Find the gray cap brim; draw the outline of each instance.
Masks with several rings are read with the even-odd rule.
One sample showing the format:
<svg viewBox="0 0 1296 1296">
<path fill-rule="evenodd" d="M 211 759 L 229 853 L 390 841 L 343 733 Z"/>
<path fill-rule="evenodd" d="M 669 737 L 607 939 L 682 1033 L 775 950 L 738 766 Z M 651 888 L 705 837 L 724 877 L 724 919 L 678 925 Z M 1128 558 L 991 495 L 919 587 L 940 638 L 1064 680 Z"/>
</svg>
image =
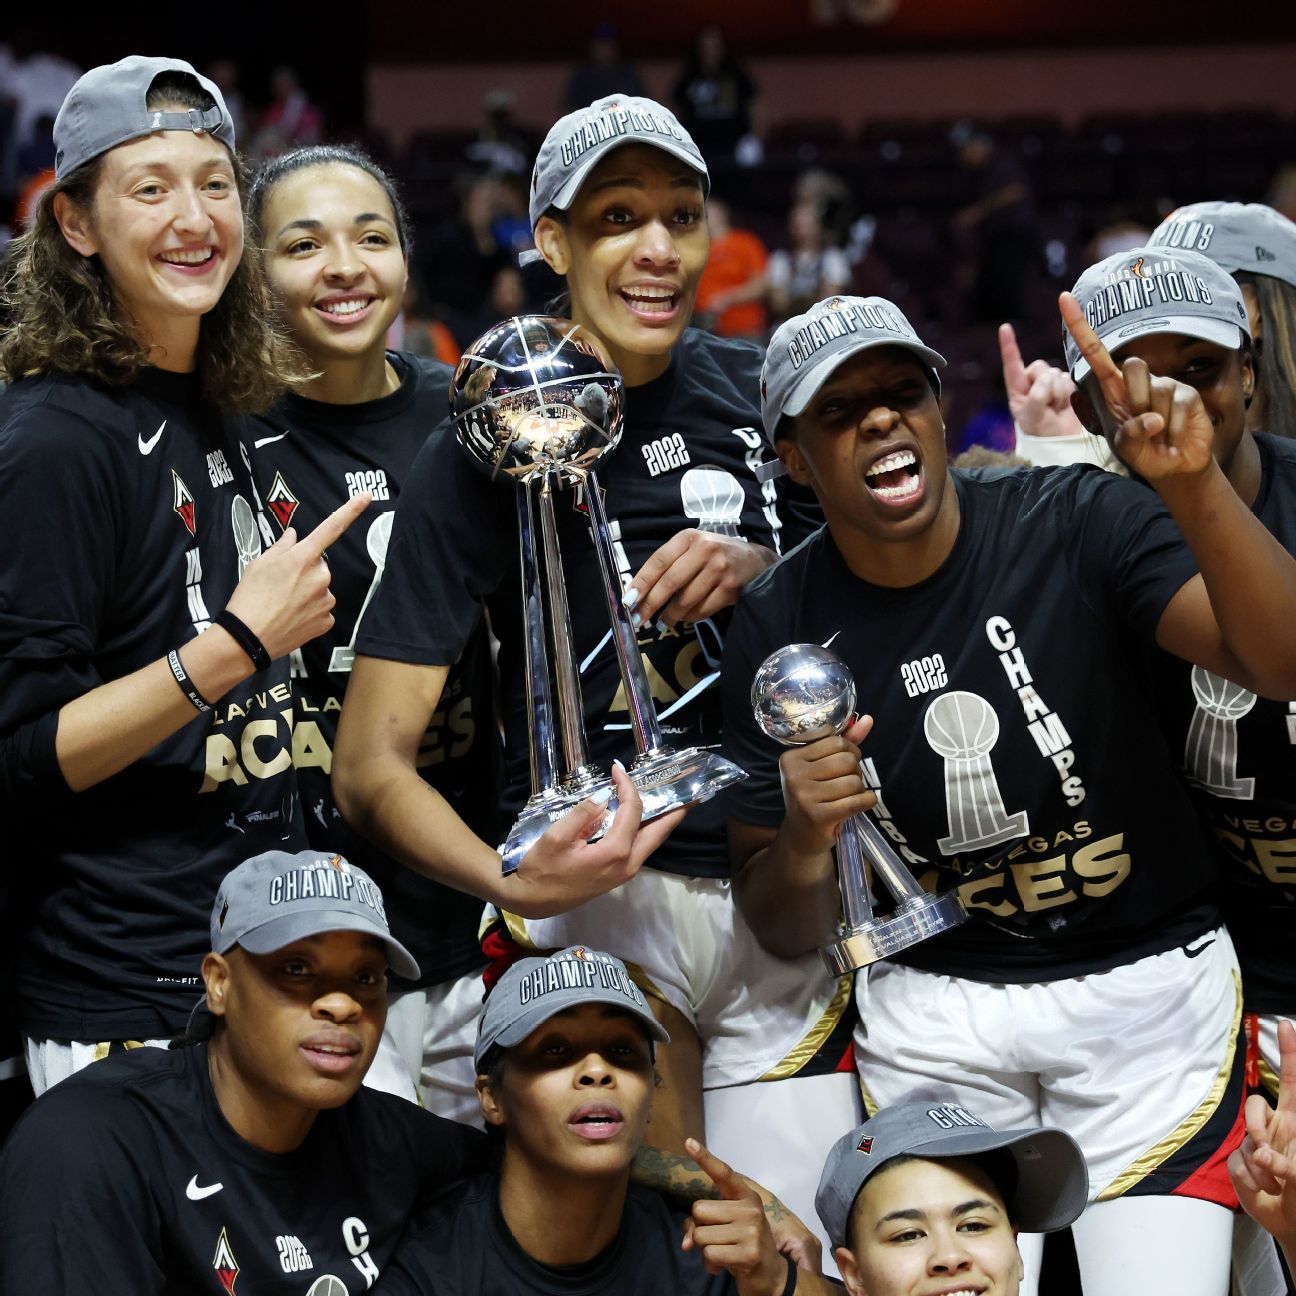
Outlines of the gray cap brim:
<svg viewBox="0 0 1296 1296">
<path fill-rule="evenodd" d="M 417 962 L 405 947 L 377 922 L 369 922 L 352 908 L 335 912 L 313 909 L 279 916 L 240 935 L 235 943 L 250 953 L 262 955 L 271 953 L 304 938 L 332 931 L 352 931 L 373 936 L 382 942 L 388 951 L 390 969 L 405 980 L 417 980 L 421 974 Z"/>
<path fill-rule="evenodd" d="M 832 354 L 830 364 L 810 364 L 807 371 L 791 389 L 783 404 L 781 414 L 795 417 L 804 412 L 817 392 L 844 362 L 862 351 L 882 347 L 898 347 L 914 353 L 933 369 L 945 368 L 947 363 L 943 356 L 922 344 L 909 342 L 892 337 L 859 339 L 849 346 Z"/>
<path fill-rule="evenodd" d="M 579 164 L 557 192 L 551 205 L 564 212 L 570 207 L 585 180 L 593 168 L 615 149 L 632 146 L 641 146 L 658 149 L 671 155 L 681 161 L 698 176 L 705 193 L 709 187 L 709 178 L 706 172 L 698 169 L 696 156 L 684 146 L 667 137 L 648 139 L 636 137 L 614 137 L 591 148 L 584 154 Z"/>
<path fill-rule="evenodd" d="M 1201 339 L 1234 350 L 1242 346 L 1247 337 L 1240 327 L 1230 322 L 1197 316 L 1180 316 L 1167 315 L 1142 321 L 1104 332 L 1098 331 L 1099 338 L 1113 355 L 1124 346 L 1138 338 L 1151 335 L 1172 334 Z M 1090 373 L 1091 367 L 1081 355 L 1074 363 L 1071 373 L 1073 380 L 1078 383 Z"/>
</svg>

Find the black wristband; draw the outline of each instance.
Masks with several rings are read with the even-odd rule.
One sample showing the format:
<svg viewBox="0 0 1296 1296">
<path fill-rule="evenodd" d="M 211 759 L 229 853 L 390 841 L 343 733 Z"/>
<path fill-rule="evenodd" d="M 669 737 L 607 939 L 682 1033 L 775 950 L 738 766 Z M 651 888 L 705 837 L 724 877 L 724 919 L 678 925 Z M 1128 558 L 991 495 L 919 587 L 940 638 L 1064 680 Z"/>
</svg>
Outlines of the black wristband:
<svg viewBox="0 0 1296 1296">
<path fill-rule="evenodd" d="M 253 632 L 236 616 L 226 608 L 214 618 L 214 623 L 227 631 L 248 655 L 256 671 L 263 671 L 271 665 L 271 659 L 265 647 Z"/>
<path fill-rule="evenodd" d="M 172 649 L 167 656 L 167 662 L 179 687 L 197 711 L 201 713 L 209 712 L 212 708 L 210 703 L 205 699 L 187 675 L 180 658 L 178 650 Z"/>
</svg>

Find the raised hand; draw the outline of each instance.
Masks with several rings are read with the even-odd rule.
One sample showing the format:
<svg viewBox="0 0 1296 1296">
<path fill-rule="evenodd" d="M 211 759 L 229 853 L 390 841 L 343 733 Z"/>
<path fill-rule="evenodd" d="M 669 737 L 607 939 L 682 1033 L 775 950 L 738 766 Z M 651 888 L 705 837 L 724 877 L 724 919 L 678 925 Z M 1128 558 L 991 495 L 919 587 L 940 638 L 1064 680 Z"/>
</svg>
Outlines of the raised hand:
<svg viewBox="0 0 1296 1296">
<path fill-rule="evenodd" d="M 1116 427 L 1113 443 L 1116 453 L 1135 474 L 1154 484 L 1163 479 L 1203 472 L 1212 463 L 1212 423 L 1196 389 L 1168 377 L 1153 377 L 1144 361 L 1133 356 L 1118 365 L 1088 323 L 1076 299 L 1069 293 L 1062 293 L 1059 300 L 1063 320 L 1093 373 Z"/>
<path fill-rule="evenodd" d="M 1070 401 L 1075 385 L 1067 373 L 1039 359 L 1025 366 L 1012 324 L 1003 323 L 998 332 L 1004 383 L 1011 414 L 1016 425 L 1026 435 L 1038 437 L 1070 436 L 1087 431 L 1072 409 Z"/>
<path fill-rule="evenodd" d="M 1228 1170 L 1244 1210 L 1279 1241 L 1291 1259 L 1296 1258 L 1296 1029 L 1290 1021 L 1281 1021 L 1278 1027 L 1280 1054 L 1280 1083 L 1277 1107 L 1271 1107 L 1263 1095 L 1253 1094 L 1246 1099 L 1245 1114 L 1247 1133 L 1240 1147 L 1229 1156 Z"/>
<path fill-rule="evenodd" d="M 630 583 L 635 594 L 627 606 L 645 623 L 656 619 L 668 624 L 699 621 L 735 603 L 745 585 L 775 560 L 772 551 L 736 537 L 692 528 L 679 531 L 647 560 Z"/>
<path fill-rule="evenodd" d="M 248 566 L 228 603 L 228 608 L 256 634 L 273 660 L 281 657 L 333 627 L 332 609 L 336 601 L 330 590 L 331 576 L 324 555 L 329 546 L 335 543 L 367 508 L 373 496 L 366 491 L 348 501 L 323 520 L 310 534 L 299 540 L 294 528 L 288 527 L 280 538 Z"/>
<path fill-rule="evenodd" d="M 720 1199 L 700 1199 L 693 1204 L 691 1217 L 686 1224 L 683 1249 L 699 1249 L 707 1269 L 715 1275 L 726 1269 L 735 1279 L 740 1296 L 781 1296 L 787 1282 L 788 1266 L 776 1247 L 760 1196 L 745 1179 L 696 1140 L 686 1139 L 685 1149 L 713 1181 Z"/>
<path fill-rule="evenodd" d="M 574 908 L 627 882 L 681 821 L 686 810 L 674 811 L 642 825 L 642 801 L 632 779 L 619 763 L 614 763 L 611 775 L 619 805 L 607 832 L 597 841 L 588 840 L 602 822 L 607 800 L 586 799 L 553 823 L 524 856 L 509 885 L 516 890 L 506 898 L 509 910 L 529 919 L 552 916 Z"/>
<path fill-rule="evenodd" d="M 864 715 L 839 735 L 833 735 L 802 746 L 787 749 L 780 757 L 780 771 L 786 809 L 784 830 L 802 850 L 826 849 L 832 846 L 837 827 L 852 815 L 865 812 L 876 803 L 876 794 L 866 789 L 860 769 L 859 745 L 872 729 L 872 717 Z"/>
</svg>

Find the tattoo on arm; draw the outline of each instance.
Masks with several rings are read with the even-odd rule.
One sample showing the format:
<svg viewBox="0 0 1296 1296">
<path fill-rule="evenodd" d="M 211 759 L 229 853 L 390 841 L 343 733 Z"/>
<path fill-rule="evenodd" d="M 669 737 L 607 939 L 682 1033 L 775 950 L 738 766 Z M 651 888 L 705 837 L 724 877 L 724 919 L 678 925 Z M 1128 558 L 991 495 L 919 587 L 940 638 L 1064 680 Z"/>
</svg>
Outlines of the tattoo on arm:
<svg viewBox="0 0 1296 1296">
<path fill-rule="evenodd" d="M 632 1182 L 654 1190 L 685 1203 L 718 1197 L 718 1191 L 710 1179 L 691 1158 L 667 1152 L 645 1144 L 635 1156 L 631 1169 Z"/>
<path fill-rule="evenodd" d="M 771 1195 L 769 1200 L 763 1203 L 763 1208 L 771 1224 L 776 1224 L 792 1216 L 792 1212 L 776 1196 Z"/>
</svg>

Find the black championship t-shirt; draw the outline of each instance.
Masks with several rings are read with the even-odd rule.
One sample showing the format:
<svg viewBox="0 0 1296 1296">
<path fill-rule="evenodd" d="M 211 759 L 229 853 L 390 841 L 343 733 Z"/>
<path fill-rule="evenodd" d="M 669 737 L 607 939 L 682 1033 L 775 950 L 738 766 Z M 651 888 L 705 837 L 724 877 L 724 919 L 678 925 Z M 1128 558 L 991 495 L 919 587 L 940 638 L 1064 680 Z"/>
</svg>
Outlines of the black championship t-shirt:
<svg viewBox="0 0 1296 1296">
<path fill-rule="evenodd" d="M 30 777 L 10 791 L 9 826 L 25 836 L 24 874 L 37 895 L 20 969 L 23 1027 L 31 1036 L 86 1040 L 163 1037 L 181 1029 L 200 989 L 199 964 L 209 947 L 209 911 L 221 878 L 241 860 L 271 848 L 305 848 L 291 768 L 293 704 L 286 658 L 247 680 L 122 772 L 75 796 L 66 788 L 54 755 L 58 708 L 103 683 L 130 674 L 192 640 L 227 603 L 242 572 L 275 537 L 251 483 L 248 446 L 201 401 L 196 377 L 149 369 L 133 385 L 116 390 L 58 376 L 17 382 L 0 397 L 0 744 Z"/>
<path fill-rule="evenodd" d="M 1150 680 L 1171 750 L 1189 784 L 1193 799 L 1216 843 L 1222 870 L 1222 903 L 1243 972 L 1245 1004 L 1253 1012 L 1296 1013 L 1296 701 L 1273 701 L 1160 652 L 1151 663 Z M 1289 553 L 1296 554 L 1296 444 L 1283 437 L 1258 434 L 1263 479 L 1253 512 Z"/>
<path fill-rule="evenodd" d="M 1218 921 L 1209 893 L 1214 864 L 1136 672 L 1136 649 L 1152 640 L 1164 607 L 1196 569 L 1171 519 L 1146 488 L 1088 467 L 951 474 L 962 512 L 954 549 L 940 569 L 921 584 L 901 589 L 880 588 L 853 576 L 825 528 L 748 588 L 738 606 L 729 638 L 723 684 L 727 749 L 753 776 L 730 791 L 729 812 L 743 822 L 776 826 L 785 814 L 777 764 L 782 749 L 757 728 L 749 696 L 755 671 L 770 652 L 793 642 L 830 643 L 855 676 L 858 710 L 876 721 L 862 748 L 866 781 L 880 795 L 874 817 L 927 890 L 957 889 L 971 913 L 970 922 L 895 956 L 900 963 L 984 981 L 1052 980 L 1102 970 L 1184 943 Z"/>
<path fill-rule="evenodd" d="M 270 1154 L 243 1140 L 224 1119 L 211 1087 L 206 1045 L 170 1050 L 138 1049 L 97 1062 L 49 1090 L 19 1122 L 0 1159 L 0 1291 L 46 1296 L 341 1296 L 366 1292 L 378 1278 L 411 1218 L 455 1183 L 481 1171 L 488 1155 L 486 1135 L 422 1110 L 412 1103 L 362 1087 L 344 1106 L 319 1113 L 304 1143 L 290 1154 Z"/>
<path fill-rule="evenodd" d="M 620 444 L 598 464 L 622 586 L 675 532 L 691 527 L 714 530 L 776 549 L 789 547 L 795 523 L 781 482 L 759 483 L 753 470 L 769 456 L 758 418 L 759 350 L 752 345 L 687 330 L 664 376 L 627 391 L 625 425 Z M 431 664 L 457 663 L 479 624 L 484 603 L 500 643 L 499 663 L 506 749 L 505 832 L 530 792 L 515 484 L 489 480 L 473 466 L 450 434 L 433 438 L 413 466 L 394 529 L 386 574 L 361 628 L 358 651 L 375 657 Z M 555 500 L 590 755 L 605 771 L 616 756 L 629 764 L 634 754 L 629 714 L 611 637 L 599 566 L 578 491 L 567 490 Z M 720 741 L 719 664 L 731 611 L 662 632 L 645 624 L 638 638 L 664 740 L 674 747 L 716 747 Z M 693 876 L 723 876 L 728 873 L 722 811 L 714 801 L 694 808 L 649 862 L 662 870 Z"/>
<path fill-rule="evenodd" d="M 498 1176 L 488 1173 L 436 1204 L 419 1233 L 400 1247 L 374 1293 L 384 1296 L 723 1296 L 738 1289 L 729 1273 L 709 1275 L 697 1251 L 680 1250 L 686 1215 L 669 1207 L 656 1192 L 630 1185 L 620 1228 L 612 1244 L 585 1264 L 566 1268 L 550 1267 L 531 1258 L 511 1235 L 498 1204 Z M 796 1270 L 790 1265 L 784 1296 L 795 1290 Z"/>
<path fill-rule="evenodd" d="M 482 901 L 439 884 L 397 863 L 345 826 L 331 796 L 330 774 L 339 714 L 354 659 L 357 628 L 384 572 L 397 499 L 416 454 L 447 415 L 450 368 L 436 361 L 388 353 L 402 381 L 399 390 L 381 399 L 360 404 L 331 405 L 290 394 L 253 432 L 253 467 L 264 506 L 275 519 L 276 535 L 291 525 L 303 536 L 348 499 L 368 489 L 374 496 L 371 506 L 327 552 L 336 605 L 334 629 L 293 653 L 294 757 L 308 836 L 315 847 L 340 852 L 366 869 L 382 887 L 393 932 L 419 960 L 422 985 L 448 980 L 481 964 L 477 935 Z M 491 841 L 497 834 L 501 749 L 494 720 L 492 663 L 484 623 L 473 632 L 451 673 L 418 753 L 418 769 L 478 834 Z"/>
</svg>

